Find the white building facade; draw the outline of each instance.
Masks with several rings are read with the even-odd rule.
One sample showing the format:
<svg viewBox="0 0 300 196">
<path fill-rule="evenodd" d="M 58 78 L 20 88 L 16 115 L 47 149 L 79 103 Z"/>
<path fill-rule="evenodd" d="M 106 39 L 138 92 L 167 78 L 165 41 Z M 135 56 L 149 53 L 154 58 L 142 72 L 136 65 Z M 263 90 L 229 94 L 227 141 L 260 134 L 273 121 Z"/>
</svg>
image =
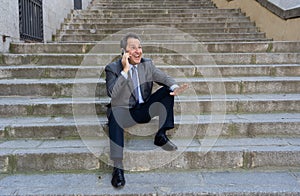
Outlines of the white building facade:
<svg viewBox="0 0 300 196">
<path fill-rule="evenodd" d="M 67 16 L 75 7 L 79 5 L 83 9 L 87 8 L 91 1 L 92 0 L 40 0 L 42 3 L 42 15 L 43 37 L 42 41 L 47 42 L 52 40 L 52 37 L 60 27 L 61 24 Z M 12 41 L 17 42 L 22 41 L 22 38 L 20 36 L 20 1 L 27 2 L 36 0 L 1 0 L 0 15 L 0 53 L 4 53 L 9 51 L 9 46 Z"/>
</svg>

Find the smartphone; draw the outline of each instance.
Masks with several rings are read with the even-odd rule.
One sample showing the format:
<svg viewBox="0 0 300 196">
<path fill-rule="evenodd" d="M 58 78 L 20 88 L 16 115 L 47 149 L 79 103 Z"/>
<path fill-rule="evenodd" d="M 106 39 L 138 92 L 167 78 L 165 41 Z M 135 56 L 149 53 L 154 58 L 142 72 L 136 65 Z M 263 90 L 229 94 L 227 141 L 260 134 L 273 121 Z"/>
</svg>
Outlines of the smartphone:
<svg viewBox="0 0 300 196">
<path fill-rule="evenodd" d="M 126 52 L 125 49 L 122 48 L 121 50 L 121 54 L 122 58 L 125 53 Z M 128 62 L 130 60 L 128 57 Z"/>
</svg>

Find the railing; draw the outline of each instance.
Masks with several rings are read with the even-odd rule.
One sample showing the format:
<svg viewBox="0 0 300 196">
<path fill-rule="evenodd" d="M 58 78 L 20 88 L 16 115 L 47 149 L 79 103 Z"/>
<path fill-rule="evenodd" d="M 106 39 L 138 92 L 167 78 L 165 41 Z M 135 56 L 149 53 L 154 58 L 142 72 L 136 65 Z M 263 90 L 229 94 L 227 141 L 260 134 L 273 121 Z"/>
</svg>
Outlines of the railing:
<svg viewBox="0 0 300 196">
<path fill-rule="evenodd" d="M 29 41 L 43 41 L 43 0 L 19 0 L 19 13 L 20 31 L 20 35 L 21 39 Z"/>
</svg>

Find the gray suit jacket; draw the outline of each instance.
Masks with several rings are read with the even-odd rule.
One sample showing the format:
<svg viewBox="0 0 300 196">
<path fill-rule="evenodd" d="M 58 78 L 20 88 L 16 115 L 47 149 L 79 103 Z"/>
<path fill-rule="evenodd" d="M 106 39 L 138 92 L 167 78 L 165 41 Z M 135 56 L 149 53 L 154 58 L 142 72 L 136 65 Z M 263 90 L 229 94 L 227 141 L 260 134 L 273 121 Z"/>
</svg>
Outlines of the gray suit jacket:
<svg viewBox="0 0 300 196">
<path fill-rule="evenodd" d="M 112 106 L 112 107 L 119 106 L 131 108 L 135 106 L 136 102 L 136 98 L 134 97 L 133 90 L 133 82 L 129 73 L 127 80 L 121 73 L 123 68 L 121 60 L 111 63 L 105 67 L 106 77 L 106 84 L 107 94 L 111 99 L 111 103 L 109 107 Z M 155 67 L 151 59 L 142 58 L 141 63 L 137 65 L 140 84 L 141 93 L 144 101 L 147 102 L 152 92 L 153 82 L 169 87 L 176 84 L 175 80 L 169 76 L 159 69 Z"/>
</svg>

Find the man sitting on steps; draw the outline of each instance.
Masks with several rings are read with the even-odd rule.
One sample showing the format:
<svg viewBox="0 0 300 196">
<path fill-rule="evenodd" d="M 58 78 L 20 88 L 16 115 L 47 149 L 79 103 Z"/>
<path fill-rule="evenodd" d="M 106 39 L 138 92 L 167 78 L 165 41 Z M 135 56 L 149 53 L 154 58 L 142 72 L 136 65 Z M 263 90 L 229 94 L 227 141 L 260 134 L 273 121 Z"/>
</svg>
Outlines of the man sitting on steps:
<svg viewBox="0 0 300 196">
<path fill-rule="evenodd" d="M 185 84 L 181 86 L 177 85 L 174 79 L 155 67 L 151 59 L 142 58 L 142 51 L 141 40 L 137 34 L 129 33 L 122 38 L 120 45 L 122 50 L 122 58 L 115 62 L 111 63 L 105 67 L 106 77 L 106 87 L 108 96 L 111 97 L 111 102 L 108 107 L 107 113 L 110 142 L 110 159 L 114 162 L 114 166 L 111 183 L 114 187 L 119 188 L 125 186 L 125 181 L 123 163 L 124 133 L 124 129 L 132 126 L 138 123 L 146 123 L 150 121 L 152 117 L 159 116 L 159 127 L 154 140 L 154 144 L 167 151 L 173 151 L 177 150 L 177 146 L 169 140 L 166 134 L 167 130 L 174 128 L 174 116 L 173 111 L 174 101 L 174 97 L 189 87 Z M 159 83 L 162 87 L 152 94 L 153 82 Z"/>
</svg>

